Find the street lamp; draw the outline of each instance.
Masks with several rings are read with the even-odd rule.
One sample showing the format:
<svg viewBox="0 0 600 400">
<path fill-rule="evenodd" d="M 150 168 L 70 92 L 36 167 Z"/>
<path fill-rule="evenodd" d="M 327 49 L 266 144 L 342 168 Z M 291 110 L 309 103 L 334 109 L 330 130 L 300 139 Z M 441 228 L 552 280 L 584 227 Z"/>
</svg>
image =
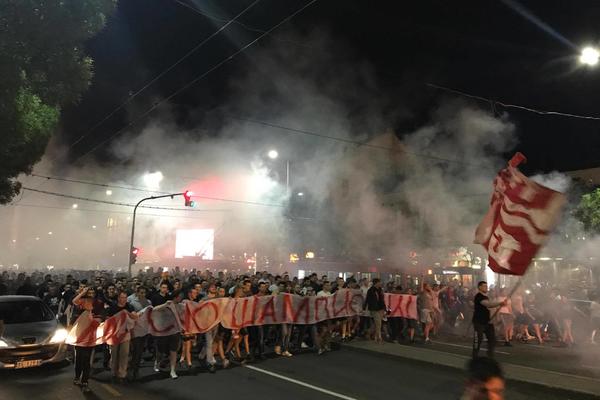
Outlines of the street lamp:
<svg viewBox="0 0 600 400">
<path fill-rule="evenodd" d="M 144 174 L 143 179 L 146 186 L 147 187 L 151 189 L 157 189 L 160 187 L 160 183 L 163 179 L 164 177 L 162 173 L 163 172 L 157 171 L 156 172 Z"/>
<path fill-rule="evenodd" d="M 78 204 L 76 203 L 72 205 L 72 209 L 77 209 L 78 208 Z"/>
<path fill-rule="evenodd" d="M 106 192 L 105 192 L 107 196 L 111 196 L 112 194 L 112 190 L 108 189 L 110 190 L 106 190 Z"/>
<path fill-rule="evenodd" d="M 290 164 L 289 160 L 286 160 L 286 190 L 289 190 L 290 174 Z M 274 160 L 278 158 L 279 154 L 277 150 L 273 149 L 267 153 L 267 154 L 270 159 Z"/>
<path fill-rule="evenodd" d="M 582 64 L 590 66 L 595 66 L 598 62 L 600 58 L 600 53 L 596 48 L 589 46 L 583 49 L 580 55 L 579 59 Z"/>
</svg>

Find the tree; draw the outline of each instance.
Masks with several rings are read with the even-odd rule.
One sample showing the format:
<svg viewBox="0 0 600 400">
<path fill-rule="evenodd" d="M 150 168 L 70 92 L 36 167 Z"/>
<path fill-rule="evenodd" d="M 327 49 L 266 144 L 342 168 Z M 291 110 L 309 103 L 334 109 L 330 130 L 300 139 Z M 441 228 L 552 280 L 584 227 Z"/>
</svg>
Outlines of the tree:
<svg viewBox="0 0 600 400">
<path fill-rule="evenodd" d="M 21 185 L 15 180 L 20 173 L 30 173 L 33 165 L 39 161 L 51 136 L 58 126 L 61 108 L 66 105 L 76 103 L 90 84 L 92 76 L 92 60 L 84 54 L 83 48 L 85 41 L 97 33 L 104 26 L 107 17 L 115 7 L 116 0 L 0 0 L 0 93 L 0 204 L 6 204 L 20 191 Z"/>
<path fill-rule="evenodd" d="M 581 222 L 586 232 L 596 233 L 600 233 L 600 187 L 590 192 L 582 195 L 579 203 L 573 212 L 573 216 Z"/>
</svg>

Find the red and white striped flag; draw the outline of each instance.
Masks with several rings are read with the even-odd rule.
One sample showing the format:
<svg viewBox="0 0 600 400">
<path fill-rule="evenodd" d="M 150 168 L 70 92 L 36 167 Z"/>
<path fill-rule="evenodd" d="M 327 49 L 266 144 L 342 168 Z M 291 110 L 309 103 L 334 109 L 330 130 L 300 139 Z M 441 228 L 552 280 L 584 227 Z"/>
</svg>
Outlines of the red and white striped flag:
<svg viewBox="0 0 600 400">
<path fill-rule="evenodd" d="M 499 172 L 494 181 L 494 193 L 492 197 L 490 208 L 475 232 L 475 242 L 483 245 L 488 252 L 490 268 L 495 272 L 502 274 L 523 275 L 527 269 L 532 259 L 546 242 L 550 233 L 557 223 L 566 200 L 566 196 L 562 193 L 552 190 L 525 177 L 516 167 L 527 158 L 522 154 L 518 152 L 510 161 L 508 167 Z"/>
</svg>

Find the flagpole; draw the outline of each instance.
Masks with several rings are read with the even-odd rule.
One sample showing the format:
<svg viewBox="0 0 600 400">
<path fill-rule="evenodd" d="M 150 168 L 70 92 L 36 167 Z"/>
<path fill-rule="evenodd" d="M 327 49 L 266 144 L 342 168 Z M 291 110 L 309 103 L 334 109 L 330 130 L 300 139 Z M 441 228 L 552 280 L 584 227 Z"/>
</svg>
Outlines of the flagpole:
<svg viewBox="0 0 600 400">
<path fill-rule="evenodd" d="M 506 299 L 510 299 L 516 292 L 521 285 L 523 281 L 523 276 L 521 276 L 518 281 L 509 294 L 506 298 Z M 499 311 L 501 307 L 497 307 L 494 312 L 490 319 L 491 322 L 494 318 L 495 318 Z"/>
</svg>

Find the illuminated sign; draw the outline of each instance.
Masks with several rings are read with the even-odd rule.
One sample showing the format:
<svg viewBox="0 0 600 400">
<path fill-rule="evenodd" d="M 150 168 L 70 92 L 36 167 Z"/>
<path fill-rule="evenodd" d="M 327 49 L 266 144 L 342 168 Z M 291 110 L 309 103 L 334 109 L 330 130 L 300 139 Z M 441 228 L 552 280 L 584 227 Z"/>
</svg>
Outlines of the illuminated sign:
<svg viewBox="0 0 600 400">
<path fill-rule="evenodd" d="M 200 257 L 207 260 L 212 260 L 214 255 L 214 229 L 178 229 L 176 232 L 176 237 L 175 258 L 192 257 Z"/>
</svg>

